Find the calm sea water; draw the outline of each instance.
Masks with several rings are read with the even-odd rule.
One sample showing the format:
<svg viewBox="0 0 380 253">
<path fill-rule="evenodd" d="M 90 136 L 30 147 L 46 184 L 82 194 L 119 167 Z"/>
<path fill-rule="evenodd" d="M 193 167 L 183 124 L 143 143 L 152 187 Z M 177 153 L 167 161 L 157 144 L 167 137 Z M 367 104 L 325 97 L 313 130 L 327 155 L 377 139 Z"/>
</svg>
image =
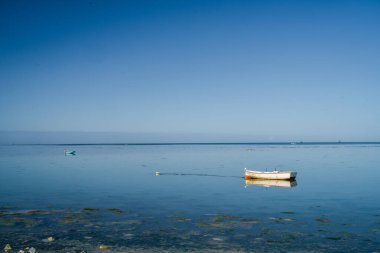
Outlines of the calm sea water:
<svg viewBox="0 0 380 253">
<path fill-rule="evenodd" d="M 110 252 L 147 251 L 192 251 L 317 252 L 380 252 L 380 145 L 342 145 L 216 145 L 132 146 L 93 145 L 89 146 L 0 146 L 0 246 L 11 245 L 15 252 L 26 247 L 34 247 L 39 252 L 97 252 L 100 245 L 107 245 Z M 247 185 L 243 177 L 244 167 L 260 170 L 294 170 L 298 172 L 296 186 L 287 188 Z M 76 150 L 77 156 L 64 156 L 64 148 Z M 45 240 L 52 235 L 53 241 Z M 156 176 L 158 170 L 162 175 Z"/>
</svg>

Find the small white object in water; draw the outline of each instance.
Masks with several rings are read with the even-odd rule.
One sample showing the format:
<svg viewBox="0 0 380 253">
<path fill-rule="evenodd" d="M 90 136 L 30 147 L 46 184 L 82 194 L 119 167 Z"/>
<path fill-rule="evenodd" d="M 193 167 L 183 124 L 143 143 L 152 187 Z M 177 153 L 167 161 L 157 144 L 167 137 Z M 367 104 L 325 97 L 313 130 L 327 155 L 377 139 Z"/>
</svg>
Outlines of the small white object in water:
<svg viewBox="0 0 380 253">
<path fill-rule="evenodd" d="M 31 253 L 36 253 L 36 249 L 33 247 L 31 247 L 28 252 Z"/>
<path fill-rule="evenodd" d="M 42 240 L 44 242 L 51 242 L 55 240 L 52 236 L 51 236 L 47 238 Z"/>
<path fill-rule="evenodd" d="M 162 174 L 160 172 L 156 172 L 155 174 L 156 176 L 160 176 Z"/>
<path fill-rule="evenodd" d="M 76 155 L 76 151 L 74 150 L 70 151 L 65 149 L 64 152 L 65 156 L 70 155 Z"/>
</svg>

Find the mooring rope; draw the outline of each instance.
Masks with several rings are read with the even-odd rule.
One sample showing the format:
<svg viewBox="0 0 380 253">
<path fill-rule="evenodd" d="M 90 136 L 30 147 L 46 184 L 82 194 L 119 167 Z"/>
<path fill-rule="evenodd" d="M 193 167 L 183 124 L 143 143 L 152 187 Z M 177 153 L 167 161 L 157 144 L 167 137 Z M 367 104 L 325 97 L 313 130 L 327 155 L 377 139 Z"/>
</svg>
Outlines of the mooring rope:
<svg viewBox="0 0 380 253">
<path fill-rule="evenodd" d="M 215 177 L 232 178 L 243 178 L 245 177 L 238 176 L 234 176 L 218 175 L 214 174 L 198 173 L 166 173 L 156 172 L 156 176 L 166 175 L 179 176 L 200 176 Z"/>
</svg>

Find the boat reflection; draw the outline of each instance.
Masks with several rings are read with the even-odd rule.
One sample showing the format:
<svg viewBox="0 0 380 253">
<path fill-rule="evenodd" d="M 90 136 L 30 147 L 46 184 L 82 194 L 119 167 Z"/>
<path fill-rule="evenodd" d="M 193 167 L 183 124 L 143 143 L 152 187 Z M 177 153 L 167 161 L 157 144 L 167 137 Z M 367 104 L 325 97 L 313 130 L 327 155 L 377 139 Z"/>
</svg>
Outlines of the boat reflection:
<svg viewBox="0 0 380 253">
<path fill-rule="evenodd" d="M 252 185 L 254 185 L 266 187 L 272 187 L 289 188 L 297 186 L 297 181 L 295 180 L 275 180 L 257 179 L 248 179 L 250 180 L 245 180 L 245 187 Z"/>
</svg>

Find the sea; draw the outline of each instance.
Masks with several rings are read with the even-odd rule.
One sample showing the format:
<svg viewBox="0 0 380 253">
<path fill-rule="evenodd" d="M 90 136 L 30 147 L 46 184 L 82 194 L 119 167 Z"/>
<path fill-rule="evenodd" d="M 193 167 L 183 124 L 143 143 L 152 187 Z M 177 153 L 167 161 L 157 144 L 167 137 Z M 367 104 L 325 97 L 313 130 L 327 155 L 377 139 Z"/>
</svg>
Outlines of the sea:
<svg viewBox="0 0 380 253">
<path fill-rule="evenodd" d="M 13 249 L 8 252 L 30 251 L 41 252 L 380 252 L 380 143 L 194 143 L 172 144 L 157 143 L 153 144 L 77 145 L 0 145 L 0 251 L 7 246 Z M 263 171 L 289 170 L 298 172 L 296 181 L 276 181 L 244 180 L 244 168 Z M 77 151 L 75 155 L 65 155 L 64 149 Z"/>
</svg>

